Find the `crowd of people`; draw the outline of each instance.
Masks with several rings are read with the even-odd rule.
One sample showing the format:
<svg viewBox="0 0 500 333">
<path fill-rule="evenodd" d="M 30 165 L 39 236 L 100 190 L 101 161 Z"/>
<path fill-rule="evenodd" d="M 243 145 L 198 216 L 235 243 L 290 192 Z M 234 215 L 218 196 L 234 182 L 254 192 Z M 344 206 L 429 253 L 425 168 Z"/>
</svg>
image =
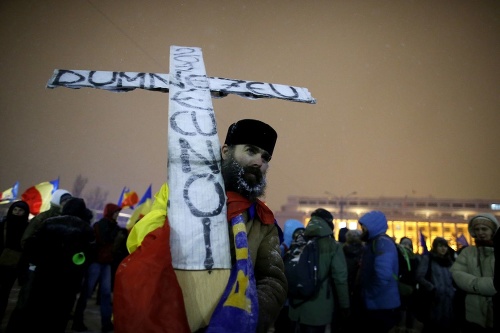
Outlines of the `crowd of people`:
<svg viewBox="0 0 500 333">
<path fill-rule="evenodd" d="M 311 213 L 311 218 L 306 226 L 297 220 L 287 220 L 282 231 L 270 209 L 259 199 L 264 196 L 267 183 L 266 175 L 277 139 L 277 133 L 270 125 L 254 119 L 243 119 L 231 125 L 221 149 L 221 172 L 225 188 L 231 263 L 227 286 L 217 297 L 217 304 L 209 310 L 194 308 L 185 295 L 204 288 L 212 292 L 210 279 L 197 279 L 173 268 L 169 237 L 171 231 L 168 216 L 168 183 L 156 195 L 152 210 L 129 231 L 119 226 L 117 220 L 121 207 L 111 203 L 106 204 L 101 220 L 96 221 L 82 198 L 73 197 L 70 192 L 60 189 L 53 193 L 50 209 L 29 220 L 29 207 L 25 201 L 14 201 L 0 225 L 0 320 L 8 322 L 5 333 L 45 331 L 64 333 L 69 323 L 75 332 L 86 331 L 84 312 L 90 296 L 96 292 L 99 300 L 102 332 L 201 332 L 316 333 L 357 331 L 376 332 L 417 332 L 417 321 L 423 332 L 499 332 L 499 290 L 500 285 L 499 268 L 499 222 L 494 215 L 487 213 L 475 215 L 468 221 L 468 229 L 475 243 L 455 252 L 443 237 L 434 238 L 429 253 L 419 254 L 414 251 L 411 239 L 406 237 L 396 240 L 387 235 L 388 221 L 382 211 L 371 211 L 359 217 L 357 230 L 342 228 L 336 240 L 333 234 L 335 217 L 328 210 L 319 207 Z M 316 274 L 317 290 L 305 299 L 296 299 L 286 292 L 291 288 L 285 272 L 284 257 L 313 240 L 317 246 L 318 262 Z M 15 308 L 8 319 L 4 316 L 9 296 L 16 279 L 21 287 Z M 180 284 L 178 276 L 193 278 Z M 218 274 L 208 269 L 206 274 Z M 195 317 L 204 319 L 194 322 Z"/>
<path fill-rule="evenodd" d="M 29 205 L 24 201 L 17 201 L 11 204 L 7 214 L 0 224 L 3 237 L 0 246 L 2 253 L 7 249 L 15 250 L 19 255 L 14 262 L 4 262 L 0 257 L 0 321 L 6 332 L 13 333 L 42 331 L 53 332 L 66 332 L 68 325 L 72 320 L 72 330 L 76 332 L 87 331 L 83 316 L 88 298 L 98 289 L 101 314 L 102 332 L 113 332 L 111 299 L 113 276 L 112 271 L 116 271 L 117 262 L 124 258 L 123 253 L 115 249 L 125 242 L 117 236 L 128 231 L 118 225 L 117 218 L 120 207 L 111 203 L 107 205 L 102 219 L 93 223 L 94 216 L 82 198 L 73 197 L 69 190 L 59 189 L 53 193 L 48 210 L 37 215 L 29 220 Z M 16 304 L 9 317 L 5 316 L 10 293 L 17 279 L 20 288 Z M 102 257 L 106 257 L 106 262 L 102 262 Z"/>
</svg>

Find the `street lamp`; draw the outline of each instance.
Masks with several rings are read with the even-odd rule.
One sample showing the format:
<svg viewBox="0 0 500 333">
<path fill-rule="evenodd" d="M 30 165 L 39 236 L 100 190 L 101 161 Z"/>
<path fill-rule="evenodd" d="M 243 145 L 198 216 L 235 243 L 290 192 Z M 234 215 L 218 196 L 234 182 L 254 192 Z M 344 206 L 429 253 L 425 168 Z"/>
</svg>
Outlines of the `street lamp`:
<svg viewBox="0 0 500 333">
<path fill-rule="evenodd" d="M 340 198 L 339 205 L 340 203 L 340 213 L 339 215 L 341 223 L 343 219 L 344 207 L 346 203 L 346 201 L 345 201 L 348 197 L 352 195 L 356 195 L 357 193 L 357 191 L 353 191 L 345 196 Z"/>
<path fill-rule="evenodd" d="M 342 222 L 344 213 L 344 207 L 346 203 L 346 199 L 352 195 L 356 195 L 358 191 L 354 191 L 342 197 L 339 197 L 335 195 L 332 195 L 332 193 L 328 191 L 324 191 L 326 192 L 324 193 L 332 196 L 337 199 L 338 199 L 340 208 L 339 215 L 339 221 Z"/>
</svg>

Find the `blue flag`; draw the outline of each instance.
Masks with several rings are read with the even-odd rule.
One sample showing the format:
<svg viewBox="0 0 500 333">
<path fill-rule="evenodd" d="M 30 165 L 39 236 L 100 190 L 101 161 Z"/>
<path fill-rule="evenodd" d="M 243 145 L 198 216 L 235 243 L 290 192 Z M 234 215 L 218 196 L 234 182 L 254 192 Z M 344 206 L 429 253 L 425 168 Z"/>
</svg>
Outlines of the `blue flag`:
<svg viewBox="0 0 500 333">
<path fill-rule="evenodd" d="M 426 238 L 422 233 L 420 230 L 420 245 L 421 245 L 423 249 L 423 253 L 421 254 L 427 254 L 429 253 L 426 242 Z"/>
</svg>

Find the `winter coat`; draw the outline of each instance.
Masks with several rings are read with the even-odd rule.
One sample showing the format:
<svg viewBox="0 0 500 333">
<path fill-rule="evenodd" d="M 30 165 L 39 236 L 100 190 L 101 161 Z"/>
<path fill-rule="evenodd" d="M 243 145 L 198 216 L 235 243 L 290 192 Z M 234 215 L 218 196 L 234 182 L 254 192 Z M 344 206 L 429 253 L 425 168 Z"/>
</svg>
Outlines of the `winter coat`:
<svg viewBox="0 0 500 333">
<path fill-rule="evenodd" d="M 284 272 L 283 260 L 280 254 L 280 243 L 279 230 L 276 224 L 263 224 L 255 213 L 255 207 L 253 206 L 243 213 L 247 235 L 249 254 L 252 261 L 256 283 L 259 308 L 259 314 L 257 332 L 266 332 L 278 315 L 286 299 L 288 285 Z M 163 226 L 167 213 L 168 187 L 165 183 L 155 197 L 151 211 L 132 228 L 127 239 L 127 246 L 131 254 L 136 251 L 147 234 Z M 230 241 L 231 256 L 234 263 L 235 257 L 234 241 Z M 229 239 L 234 240 L 232 229 L 228 222 Z"/>
<path fill-rule="evenodd" d="M 461 251 L 451 268 L 452 276 L 458 287 L 466 292 L 465 304 L 466 320 L 469 322 L 475 323 L 483 327 L 493 328 L 493 314 L 492 297 L 496 292 L 493 283 L 493 273 L 495 260 L 494 256 L 493 247 L 481 246 L 468 246 Z"/>
<path fill-rule="evenodd" d="M 114 214 L 122 209 L 117 205 L 109 202 L 105 207 L 103 213 L 103 217 L 93 225 L 95 233 L 97 248 L 97 255 L 95 261 L 101 264 L 112 264 L 114 259 L 113 247 L 117 236 L 121 228 L 113 218 Z"/>
<path fill-rule="evenodd" d="M 9 248 L 18 251 L 22 251 L 21 244 L 21 239 L 24 232 L 28 225 L 29 207 L 27 203 L 23 201 L 17 201 L 12 204 L 9 208 L 7 214 L 0 223 L 0 254 L 4 248 Z M 22 216 L 16 216 L 11 213 L 15 207 L 19 207 L 25 210 L 25 214 Z"/>
<path fill-rule="evenodd" d="M 49 218 L 61 215 L 61 206 L 57 205 L 53 203 L 50 203 L 50 208 L 46 211 L 40 213 L 34 217 L 30 220 L 26 229 L 25 230 L 21 239 L 21 246 L 24 248 L 26 241 L 34 235 L 41 226 L 44 221 Z"/>
<path fill-rule="evenodd" d="M 360 218 L 359 223 L 365 226 L 368 231 L 368 237 L 362 257 L 359 273 L 361 291 L 363 303 L 366 309 L 370 310 L 391 309 L 397 308 L 401 305 L 397 279 L 399 267 L 397 249 L 393 240 L 388 237 L 385 233 L 388 227 L 387 220 L 381 217 L 377 214 L 368 213 Z"/>
<path fill-rule="evenodd" d="M 421 260 L 416 272 L 416 279 L 420 288 L 433 292 L 434 298 L 429 300 L 430 310 L 429 322 L 424 323 L 425 326 L 430 325 L 430 327 L 439 328 L 444 331 L 449 330 L 457 322 L 453 316 L 453 301 L 455 293 L 450 267 L 453 263 L 450 257 L 440 257 L 432 252 L 427 255 L 422 256 Z M 426 274 L 430 268 L 429 275 Z"/>
<path fill-rule="evenodd" d="M 319 267 L 319 278 L 324 281 L 316 297 L 296 307 L 289 306 L 289 316 L 292 321 L 296 321 L 304 324 L 317 326 L 329 324 L 332 320 L 335 304 L 335 294 L 340 308 L 349 309 L 348 276 L 347 267 L 342 247 L 343 246 L 331 237 L 323 237 L 318 240 L 320 252 Z M 307 237 L 328 236 L 332 236 L 332 230 L 325 220 L 317 216 L 313 216 L 306 228 L 304 235 Z"/>
</svg>

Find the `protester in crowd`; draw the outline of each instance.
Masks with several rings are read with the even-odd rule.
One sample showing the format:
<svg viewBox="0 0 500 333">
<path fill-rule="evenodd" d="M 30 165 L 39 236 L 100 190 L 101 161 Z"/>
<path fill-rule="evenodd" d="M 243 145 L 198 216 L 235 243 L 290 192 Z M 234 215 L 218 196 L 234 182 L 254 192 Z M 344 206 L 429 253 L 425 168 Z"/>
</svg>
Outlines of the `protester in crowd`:
<svg viewBox="0 0 500 333">
<path fill-rule="evenodd" d="M 61 216 L 56 216 L 46 219 L 32 237 L 26 240 L 24 251 L 26 255 L 35 268 L 33 274 L 31 290 L 26 300 L 24 311 L 20 312 L 14 322 L 11 318 L 6 332 L 45 332 L 64 333 L 66 329 L 75 300 L 76 296 L 80 289 L 87 265 L 86 258 L 90 255 L 95 239 L 90 223 L 92 212 L 87 208 L 83 199 L 73 197 L 64 204 Z"/>
<path fill-rule="evenodd" d="M 362 331 L 371 332 L 387 332 L 396 325 L 400 318 L 399 309 L 401 305 L 397 279 L 398 273 L 398 254 L 394 242 L 386 233 L 388 226 L 386 217 L 381 211 L 370 211 L 362 216 L 358 221 L 361 227 L 362 233 L 361 239 L 366 243 L 361 262 L 359 274 L 359 279 L 361 294 L 363 305 L 363 314 Z"/>
<path fill-rule="evenodd" d="M 227 214 L 231 255 L 233 265 L 237 264 L 236 259 L 248 253 L 253 270 L 247 273 L 253 273 L 256 284 L 256 294 L 258 301 L 258 314 L 251 314 L 257 320 L 255 332 L 265 332 L 274 322 L 285 301 L 287 293 L 287 283 L 283 269 L 283 263 L 280 253 L 280 230 L 276 223 L 272 211 L 258 198 L 264 195 L 266 187 L 266 175 L 276 142 L 277 133 L 271 126 L 258 120 L 244 119 L 233 124 L 229 127 L 226 138 L 221 150 L 222 161 L 221 170 L 227 197 Z M 166 218 L 167 186 L 165 185 L 156 196 L 153 210 L 134 226 L 129 236 L 129 252 L 140 234 L 140 228 L 147 228 L 150 223 L 148 215 L 161 226 L 148 234 L 137 250 L 131 253 L 119 267 L 116 278 L 114 311 L 115 325 L 120 325 L 120 331 L 136 327 L 150 327 L 154 325 L 153 319 L 162 318 L 157 324 L 160 332 L 166 332 L 177 324 L 185 327 L 187 319 L 185 313 L 195 313 L 199 309 L 183 308 L 182 293 L 179 300 L 178 282 L 171 266 L 171 257 L 169 251 L 169 226 Z M 155 289 L 145 296 L 147 288 L 137 286 L 135 281 L 131 281 L 130 276 L 148 275 L 155 266 L 150 264 L 145 258 L 157 257 L 155 264 L 158 268 L 156 272 L 168 278 L 169 288 L 159 292 Z M 248 252 L 236 251 L 235 236 L 231 221 L 238 217 L 243 217 L 248 244 Z M 135 299 L 144 299 L 146 297 L 157 305 L 153 308 L 142 308 L 138 311 Z M 215 311 L 207 315 L 210 320 L 209 329 L 220 312 L 217 306 Z M 220 316 L 217 324 L 224 326 L 232 324 L 231 318 L 221 321 Z M 174 305 L 181 309 L 173 314 Z M 160 205 L 164 207 L 160 210 L 156 209 Z"/>
<path fill-rule="evenodd" d="M 22 237 L 21 241 L 21 245 L 24 247 L 25 242 L 32 236 L 33 236 L 47 218 L 61 215 L 62 209 L 66 201 L 72 197 L 71 193 L 64 189 L 57 189 L 52 195 L 50 202 L 50 208 L 45 211 L 40 213 L 31 219 Z"/>
<path fill-rule="evenodd" d="M 362 231 L 358 229 L 354 229 L 352 230 L 348 230 L 345 236 L 346 239 L 343 245 L 343 250 L 346 262 L 348 273 L 348 284 L 350 303 L 350 314 L 346 322 L 346 327 L 353 331 L 357 331 L 357 328 L 362 319 L 360 316 L 362 307 L 359 289 L 356 286 L 356 282 L 363 252 L 364 244 L 361 238 Z"/>
<path fill-rule="evenodd" d="M 19 268 L 18 266 L 22 250 L 21 245 L 21 238 L 27 226 L 30 212 L 28 204 L 24 201 L 15 201 L 9 208 L 7 214 L 0 223 L 0 253 L 2 253 L 0 260 L 0 326 L 3 320 L 12 288 L 16 280 L 19 276 Z"/>
<path fill-rule="evenodd" d="M 398 325 L 408 331 L 412 331 L 415 327 L 415 318 L 413 308 L 414 296 L 414 292 L 416 285 L 416 271 L 420 261 L 420 255 L 414 252 L 413 241 L 408 237 L 404 236 L 399 240 L 398 250 L 404 250 L 403 258 L 406 260 L 401 260 L 401 255 L 399 260 L 400 274 L 402 265 L 406 265 L 408 268 L 404 277 L 400 275 L 400 281 L 411 288 L 411 291 L 405 294 L 401 292 L 401 283 L 400 286 L 401 310 L 402 319 Z"/>
<path fill-rule="evenodd" d="M 299 236 L 303 236 L 305 230 L 304 223 L 294 219 L 290 219 L 284 222 L 284 227 L 283 236 L 284 240 L 280 246 L 281 252 L 283 258 L 290 249 L 292 244 L 296 241 Z M 290 319 L 288 314 L 289 310 L 289 303 L 287 299 L 278 316 L 274 324 L 274 333 L 287 333 L 292 332 L 292 327 Z"/>
<path fill-rule="evenodd" d="M 36 267 L 35 266 L 26 255 L 25 251 L 23 251 L 18 265 L 19 273 L 19 283 L 21 286 L 15 308 L 9 320 L 9 326 L 16 326 L 15 322 L 20 318 L 26 317 L 22 313 L 26 308 L 28 299 L 30 298 L 31 289 L 33 284 L 33 275 Z M 47 210 L 38 214 L 30 220 L 21 238 L 21 247 L 24 249 L 26 242 L 35 235 L 37 231 L 48 218 L 53 217 L 60 216 L 64 204 L 72 197 L 71 193 L 64 189 L 57 189 L 52 195 L 50 202 L 50 208 Z"/>
<path fill-rule="evenodd" d="M 322 208 L 319 208 L 311 213 L 311 218 L 304 232 L 304 237 L 308 239 L 318 238 L 316 241 L 319 246 L 319 259 L 318 280 L 322 282 L 319 291 L 314 297 L 305 301 L 290 299 L 289 316 L 293 323 L 296 332 L 324 332 L 328 324 L 332 324 L 331 330 L 335 332 L 335 326 L 343 324 L 333 319 L 338 315 L 340 320 L 342 314 L 346 319 L 349 309 L 348 273 L 342 245 L 333 238 L 333 215 L 328 211 Z M 340 309 L 334 309 L 337 303 Z"/>
<path fill-rule="evenodd" d="M 453 302 L 455 290 L 450 269 L 453 263 L 453 257 L 450 255 L 448 241 L 441 237 L 436 237 L 433 241 L 431 250 L 428 255 L 423 256 L 421 261 L 417 269 L 416 279 L 418 283 L 418 288 L 425 291 L 424 303 L 420 303 L 418 311 L 426 314 L 423 318 L 423 333 L 432 332 L 452 332 L 458 329 L 454 315 Z"/>
<path fill-rule="evenodd" d="M 492 298 L 497 292 L 493 283 L 493 278 L 495 261 L 493 245 L 493 236 L 499 227 L 499 223 L 496 217 L 489 213 L 481 213 L 473 216 L 469 221 L 468 226 L 468 231 L 475 241 L 475 245 L 471 245 L 463 249 L 458 256 L 451 268 L 452 276 L 457 286 L 466 292 L 465 303 L 465 322 L 461 332 L 493 332 L 493 309 Z"/>
<path fill-rule="evenodd" d="M 294 219 L 289 219 L 285 221 L 284 226 L 283 237 L 283 241 L 280 246 L 281 253 L 282 257 L 283 257 L 285 253 L 289 250 L 291 244 L 294 238 L 294 234 L 296 230 L 301 228 L 305 230 L 305 227 L 303 223 L 298 220 Z"/>
<path fill-rule="evenodd" d="M 494 269 L 494 275 L 493 280 L 494 286 L 497 292 L 493 297 L 494 322 L 494 331 L 500 331 L 500 232 L 498 227 L 493 237 L 494 249 L 494 256 L 495 260 Z"/>
<path fill-rule="evenodd" d="M 104 209 L 102 218 L 93 225 L 96 241 L 96 255 L 94 259 L 90 264 L 75 308 L 73 319 L 72 330 L 79 332 L 86 331 L 87 328 L 84 322 L 84 313 L 87 303 L 98 283 L 99 300 L 101 319 L 101 329 L 103 333 L 113 331 L 112 314 L 112 286 L 114 277 L 112 274 L 112 266 L 114 258 L 113 248 L 117 237 L 121 228 L 118 224 L 117 220 L 121 207 L 113 203 L 107 203 Z"/>
<path fill-rule="evenodd" d="M 346 227 L 342 227 L 344 228 L 340 228 L 338 232 L 338 239 L 337 239 L 339 243 L 345 243 L 346 239 L 346 233 L 350 230 Z"/>
</svg>

